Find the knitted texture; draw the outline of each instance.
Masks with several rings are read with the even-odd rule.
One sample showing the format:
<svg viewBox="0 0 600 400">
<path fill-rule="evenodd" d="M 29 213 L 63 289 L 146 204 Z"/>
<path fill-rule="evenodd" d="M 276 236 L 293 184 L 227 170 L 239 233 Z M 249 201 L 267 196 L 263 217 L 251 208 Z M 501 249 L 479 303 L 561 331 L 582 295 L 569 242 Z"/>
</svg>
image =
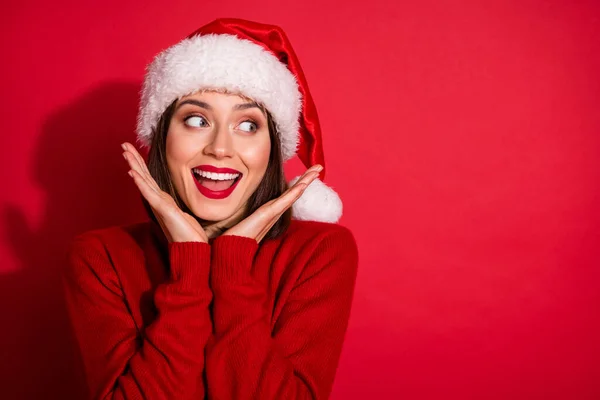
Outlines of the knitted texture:
<svg viewBox="0 0 600 400">
<path fill-rule="evenodd" d="M 317 222 L 294 221 L 282 238 L 257 243 L 252 239 L 236 236 L 220 236 L 209 244 L 192 242 L 168 244 L 156 224 L 148 223 L 92 231 L 77 237 L 71 249 L 64 279 L 67 304 L 85 369 L 87 384 L 93 398 L 129 399 L 151 398 L 164 399 L 327 399 L 331 391 L 350 314 L 358 263 L 357 247 L 351 232 L 342 226 Z"/>
</svg>

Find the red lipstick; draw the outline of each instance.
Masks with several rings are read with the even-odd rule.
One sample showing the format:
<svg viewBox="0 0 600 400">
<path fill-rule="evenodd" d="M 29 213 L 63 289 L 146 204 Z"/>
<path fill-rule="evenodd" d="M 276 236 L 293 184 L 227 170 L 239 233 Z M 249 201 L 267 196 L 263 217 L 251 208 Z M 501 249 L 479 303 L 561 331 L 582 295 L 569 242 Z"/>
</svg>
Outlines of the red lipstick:
<svg viewBox="0 0 600 400">
<path fill-rule="evenodd" d="M 197 188 L 201 194 L 208 198 L 213 199 L 223 199 L 228 197 L 234 190 L 241 179 L 242 175 L 239 171 L 229 168 L 222 168 L 216 167 L 209 165 L 201 165 L 194 168 L 203 171 L 217 173 L 222 173 L 239 174 L 232 185 L 228 188 L 223 190 L 212 190 L 202 185 L 192 169 L 192 175 Z M 205 177 L 200 179 L 206 179 Z"/>
</svg>

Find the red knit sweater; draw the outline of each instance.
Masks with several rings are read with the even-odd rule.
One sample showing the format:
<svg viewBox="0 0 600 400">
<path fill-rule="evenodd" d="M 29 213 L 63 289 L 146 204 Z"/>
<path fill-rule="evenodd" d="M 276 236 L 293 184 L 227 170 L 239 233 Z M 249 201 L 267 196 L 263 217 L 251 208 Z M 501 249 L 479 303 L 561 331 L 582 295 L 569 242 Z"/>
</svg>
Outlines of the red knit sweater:
<svg viewBox="0 0 600 400">
<path fill-rule="evenodd" d="M 281 238 L 261 242 L 237 236 L 220 236 L 209 244 L 196 242 L 168 243 L 157 225 L 151 222 L 92 231 L 77 237 L 71 249 L 65 276 L 66 299 L 85 368 L 87 383 L 94 399 L 327 399 L 331 391 L 349 318 L 357 269 L 357 248 L 351 231 L 339 225 L 311 222 L 292 221 L 291 226 Z"/>
</svg>

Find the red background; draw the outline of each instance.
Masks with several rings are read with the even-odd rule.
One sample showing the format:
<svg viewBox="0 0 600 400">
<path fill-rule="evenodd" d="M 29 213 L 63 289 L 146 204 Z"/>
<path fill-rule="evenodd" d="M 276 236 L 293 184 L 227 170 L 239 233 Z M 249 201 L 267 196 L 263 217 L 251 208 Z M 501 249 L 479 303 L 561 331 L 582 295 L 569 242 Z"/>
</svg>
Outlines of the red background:
<svg viewBox="0 0 600 400">
<path fill-rule="evenodd" d="M 286 30 L 303 64 L 323 123 L 328 181 L 346 201 L 343 222 L 356 233 L 361 259 L 354 306 L 332 399 L 600 399 L 600 261 L 600 110 L 600 6 L 593 1 L 299 1 L 292 3 L 256 1 L 180 2 L 151 1 L 55 2 L 23 0 L 1 8 L 2 100 L 0 289 L 0 376 L 3 399 L 76 398 L 80 393 L 78 360 L 68 346 L 72 343 L 58 280 L 65 244 L 76 233 L 87 229 L 141 220 L 143 214 L 135 188 L 128 178 L 118 143 L 133 139 L 139 88 L 145 66 L 155 54 L 216 17 L 231 16 L 278 24 Z M 291 175 L 300 170 L 297 160 L 289 169 Z"/>
</svg>

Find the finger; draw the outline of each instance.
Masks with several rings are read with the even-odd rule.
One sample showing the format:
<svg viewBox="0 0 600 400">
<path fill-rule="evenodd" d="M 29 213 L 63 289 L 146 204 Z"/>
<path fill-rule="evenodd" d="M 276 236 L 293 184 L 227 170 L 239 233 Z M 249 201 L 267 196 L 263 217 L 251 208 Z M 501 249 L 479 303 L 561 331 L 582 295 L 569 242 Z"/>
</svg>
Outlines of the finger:
<svg viewBox="0 0 600 400">
<path fill-rule="evenodd" d="M 293 185 L 286 190 L 281 196 L 285 195 L 296 186 L 305 183 L 307 186 L 311 182 L 316 178 L 317 178 L 322 170 L 322 166 L 317 164 L 308 169 L 304 174 L 299 177 Z"/>
<path fill-rule="evenodd" d="M 308 185 L 317 178 L 319 177 L 319 172 L 317 171 L 312 171 L 302 176 L 296 183 L 297 184 L 303 184 Z"/>
<path fill-rule="evenodd" d="M 122 147 L 124 151 L 123 156 L 127 160 L 131 167 L 138 171 L 142 176 L 145 175 L 144 164 L 143 160 L 141 160 L 139 155 L 135 149 L 131 144 L 127 143 L 122 143 Z"/>
<path fill-rule="evenodd" d="M 126 142 L 122 144 L 122 146 L 123 150 L 132 154 L 134 158 L 142 169 L 146 164 L 143 158 L 132 144 L 128 142 Z"/>
<path fill-rule="evenodd" d="M 140 155 L 134 150 L 136 149 L 131 150 L 131 146 L 127 147 L 124 145 L 123 147 L 128 149 L 122 154 L 127 161 L 132 169 L 136 170 L 140 175 L 147 183 L 151 188 L 157 192 L 161 191 L 156 182 L 153 178 L 149 173 L 146 165 Z"/>
<path fill-rule="evenodd" d="M 282 213 L 286 210 L 293 205 L 293 203 L 299 199 L 307 188 L 308 184 L 304 183 L 299 183 L 293 186 L 289 192 L 277 199 L 271 207 L 276 213 Z"/>
<path fill-rule="evenodd" d="M 295 201 L 299 199 L 308 186 L 319 176 L 319 172 L 312 172 L 305 176 L 304 176 L 299 180 L 281 196 L 275 200 L 275 201 L 272 205 L 273 209 L 279 210 L 283 209 L 283 211 L 292 205 Z"/>
<path fill-rule="evenodd" d="M 142 167 L 139 164 L 139 162 L 135 157 L 130 151 L 126 150 L 123 154 L 123 156 L 128 163 L 130 168 L 136 171 L 141 175 L 143 175 Z"/>
<path fill-rule="evenodd" d="M 152 184 L 156 184 L 150 173 L 147 166 L 146 162 L 133 145 L 127 142 L 122 144 L 122 148 L 127 152 L 131 154 L 139 167 L 139 171 L 142 176 L 148 180 Z M 158 185 L 155 186 L 158 188 Z"/>
<path fill-rule="evenodd" d="M 305 171 L 303 175 L 298 179 L 296 183 L 306 182 L 309 177 L 316 173 L 317 178 L 318 177 L 323 168 L 322 166 L 317 164 L 318 165 L 314 165 Z"/>
<path fill-rule="evenodd" d="M 148 202 L 153 209 L 159 211 L 159 213 L 164 210 L 165 204 L 164 200 L 161 195 L 155 191 L 148 183 L 140 173 L 134 169 L 129 170 L 129 175 L 133 178 L 134 182 L 140 191 L 142 195 Z"/>
<path fill-rule="evenodd" d="M 297 182 L 294 185 L 278 198 L 266 203 L 257 210 L 251 217 L 253 220 L 256 219 L 263 225 L 267 223 L 274 223 L 288 208 L 292 206 L 294 202 L 300 198 L 308 185 L 318 176 L 318 172 L 311 172 L 303 180 L 303 182 Z"/>
<path fill-rule="evenodd" d="M 149 170 L 147 162 L 145 160 L 133 145 L 130 144 L 130 148 L 133 150 L 133 154 L 134 154 L 147 178 L 151 181 L 152 184 L 155 185 L 158 190 L 159 188 Z"/>
<path fill-rule="evenodd" d="M 323 169 L 322 165 L 316 164 L 307 169 L 307 170 L 304 175 L 307 175 L 314 172 L 320 173 Z"/>
<path fill-rule="evenodd" d="M 318 172 L 322 171 L 323 168 L 322 165 L 318 164 L 315 164 L 313 165 L 304 172 L 307 173 L 314 172 Z"/>
<path fill-rule="evenodd" d="M 126 152 L 122 154 L 128 163 L 130 168 L 130 172 L 134 171 L 138 174 L 139 178 L 144 180 L 147 186 L 152 190 L 158 194 L 158 191 L 155 186 L 150 182 L 141 169 L 138 162 L 131 153 Z"/>
</svg>

